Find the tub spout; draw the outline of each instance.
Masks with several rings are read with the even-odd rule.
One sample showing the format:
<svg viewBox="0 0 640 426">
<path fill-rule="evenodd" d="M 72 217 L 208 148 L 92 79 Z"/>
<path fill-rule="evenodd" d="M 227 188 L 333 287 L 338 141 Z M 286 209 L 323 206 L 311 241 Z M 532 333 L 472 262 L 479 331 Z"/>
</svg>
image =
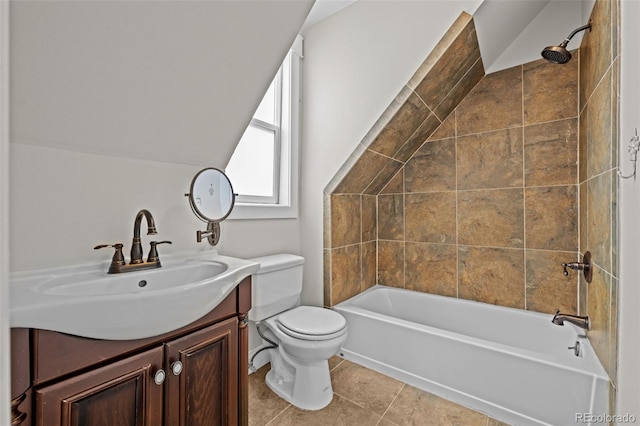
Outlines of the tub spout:
<svg viewBox="0 0 640 426">
<path fill-rule="evenodd" d="M 557 325 L 563 326 L 565 321 L 567 321 L 577 326 L 586 330 L 590 329 L 590 322 L 588 316 L 580 316 L 565 314 L 563 314 L 557 309 L 553 318 L 552 322 Z"/>
</svg>

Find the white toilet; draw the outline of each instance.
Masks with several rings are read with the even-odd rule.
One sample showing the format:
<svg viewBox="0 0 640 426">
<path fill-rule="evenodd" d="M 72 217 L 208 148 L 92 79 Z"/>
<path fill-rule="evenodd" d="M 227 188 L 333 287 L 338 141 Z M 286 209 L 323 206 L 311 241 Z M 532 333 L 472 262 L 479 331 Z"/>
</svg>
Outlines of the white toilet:
<svg viewBox="0 0 640 426">
<path fill-rule="evenodd" d="M 252 307 L 249 313 L 249 320 L 255 322 L 266 337 L 278 344 L 277 348 L 268 350 L 272 369 L 266 375 L 266 383 L 275 393 L 296 407 L 308 410 L 317 410 L 326 406 L 332 401 L 333 393 L 327 360 L 337 352 L 347 338 L 347 326 L 345 318 L 335 311 L 318 307 L 300 306 L 304 257 L 287 254 L 275 255 L 249 259 L 260 264 L 260 270 L 252 276 Z"/>
</svg>

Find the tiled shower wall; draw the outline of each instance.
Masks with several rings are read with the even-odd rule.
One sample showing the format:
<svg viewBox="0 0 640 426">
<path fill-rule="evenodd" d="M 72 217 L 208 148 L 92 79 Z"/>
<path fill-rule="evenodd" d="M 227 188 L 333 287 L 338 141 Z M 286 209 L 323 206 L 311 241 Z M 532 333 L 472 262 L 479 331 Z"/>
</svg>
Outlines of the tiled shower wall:
<svg viewBox="0 0 640 426">
<path fill-rule="evenodd" d="M 512 307 L 551 313 L 557 309 L 572 313 L 577 311 L 577 276 L 564 277 L 559 263 L 577 260 L 578 238 L 577 146 L 578 140 L 578 58 L 571 62 L 563 67 L 541 60 L 485 76 L 378 196 L 378 283 L 398 287 Z"/>
<path fill-rule="evenodd" d="M 618 48 L 619 20 L 619 0 L 597 0 L 592 11 L 592 31 L 585 33 L 580 49 L 581 62 L 580 73 L 580 131 L 579 148 L 580 234 L 580 253 L 590 251 L 595 265 L 591 285 L 581 279 L 579 294 L 581 315 L 589 315 L 592 326 L 587 335 L 615 387 L 617 359 L 618 314 L 617 305 L 618 294 L 617 223 L 617 195 L 618 105 L 619 52 Z M 628 173 L 631 169 L 628 158 L 622 158 L 620 163 L 623 171 Z M 621 129 L 625 144 L 633 129 Z"/>
<path fill-rule="evenodd" d="M 377 280 L 377 193 L 401 170 L 416 151 L 433 133 L 484 75 L 484 71 L 472 17 L 466 13 L 462 13 L 373 127 L 325 189 L 324 239 L 325 273 L 324 297 L 326 306 L 331 306 L 356 294 L 375 284 Z"/>
<path fill-rule="evenodd" d="M 325 305 L 331 306 L 362 291 L 375 283 L 546 313 L 562 312 L 589 314 L 592 320 L 591 340 L 606 370 L 615 378 L 617 321 L 616 236 L 616 212 L 617 22 L 617 1 L 597 0 L 593 12 L 594 30 L 585 35 L 581 48 L 567 65 L 558 65 L 539 60 L 479 78 L 467 80 L 466 95 L 447 103 L 450 113 L 443 117 L 408 83 L 390 108 L 393 118 L 379 121 L 328 187 L 325 196 Z M 596 264 L 593 284 L 579 283 L 578 274 L 573 271 L 566 278 L 559 263 L 579 260 L 586 249 L 592 252 Z M 445 47 L 425 61 L 425 67 L 433 67 L 439 57 L 447 57 L 450 52 Z M 449 69 L 439 69 L 440 80 L 457 75 Z M 437 121 L 425 119 L 425 105 Z M 477 69 L 461 74 L 481 75 Z M 475 43 L 475 34 L 464 41 Z"/>
</svg>

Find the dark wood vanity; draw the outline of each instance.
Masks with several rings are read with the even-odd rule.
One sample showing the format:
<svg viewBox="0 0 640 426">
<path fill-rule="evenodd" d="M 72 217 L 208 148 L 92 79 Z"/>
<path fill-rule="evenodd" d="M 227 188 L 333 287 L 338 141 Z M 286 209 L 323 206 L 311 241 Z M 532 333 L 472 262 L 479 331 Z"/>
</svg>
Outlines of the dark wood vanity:
<svg viewBox="0 0 640 426">
<path fill-rule="evenodd" d="M 12 347 L 12 426 L 89 426 L 98 425 L 121 426 L 187 426 L 248 425 L 248 340 L 247 315 L 251 305 L 251 278 L 247 277 L 212 311 L 200 319 L 182 328 L 159 336 L 136 340 L 98 340 L 38 329 L 17 328 L 11 329 Z"/>
</svg>

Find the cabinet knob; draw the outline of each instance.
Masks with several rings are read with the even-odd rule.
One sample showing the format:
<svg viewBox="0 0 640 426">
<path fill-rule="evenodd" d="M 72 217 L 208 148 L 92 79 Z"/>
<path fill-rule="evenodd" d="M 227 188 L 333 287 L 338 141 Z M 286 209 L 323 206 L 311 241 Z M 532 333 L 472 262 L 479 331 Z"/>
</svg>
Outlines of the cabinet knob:
<svg viewBox="0 0 640 426">
<path fill-rule="evenodd" d="M 161 385 L 164 381 L 166 377 L 166 374 L 164 370 L 161 369 L 157 371 L 156 372 L 154 376 L 154 381 L 156 385 Z"/>
<path fill-rule="evenodd" d="M 171 370 L 173 374 L 177 376 L 180 375 L 183 370 L 183 365 L 180 361 L 176 361 L 171 364 Z"/>
</svg>

